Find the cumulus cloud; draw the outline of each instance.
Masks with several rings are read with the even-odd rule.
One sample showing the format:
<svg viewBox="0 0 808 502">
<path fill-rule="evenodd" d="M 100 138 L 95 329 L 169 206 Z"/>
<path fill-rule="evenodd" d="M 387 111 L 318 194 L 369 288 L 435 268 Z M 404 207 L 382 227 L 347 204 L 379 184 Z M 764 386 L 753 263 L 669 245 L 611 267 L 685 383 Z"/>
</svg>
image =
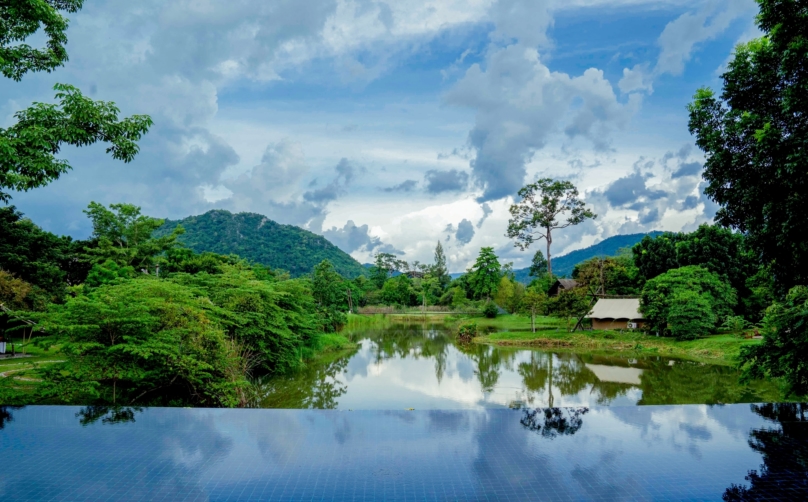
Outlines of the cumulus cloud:
<svg viewBox="0 0 808 502">
<path fill-rule="evenodd" d="M 358 226 L 352 220 L 348 220 L 343 228 L 333 227 L 322 232 L 323 236 L 342 250 L 349 254 L 357 251 L 361 252 L 374 253 L 382 252 L 398 254 L 403 254 L 403 252 L 396 249 L 391 245 L 383 243 L 379 237 L 373 236 L 369 233 L 369 226 L 366 224 Z"/>
<path fill-rule="evenodd" d="M 448 171 L 430 170 L 426 172 L 424 178 L 426 185 L 426 192 L 433 194 L 437 194 L 445 192 L 458 192 L 464 190 L 468 184 L 468 173 L 453 169 Z"/>
<path fill-rule="evenodd" d="M 700 175 L 704 166 L 700 163 L 696 162 L 692 162 L 688 163 L 681 163 L 677 170 L 672 173 L 671 178 L 678 178 L 686 176 L 693 176 Z"/>
<path fill-rule="evenodd" d="M 343 194 L 354 177 L 356 169 L 346 158 L 342 158 L 338 163 L 335 168 L 337 175 L 333 180 L 323 187 L 318 189 L 308 191 L 303 194 L 303 199 L 309 202 L 322 205 L 337 199 Z"/>
<path fill-rule="evenodd" d="M 659 199 L 666 196 L 667 192 L 660 190 L 655 190 L 649 189 L 646 185 L 646 181 L 654 176 L 649 173 L 642 173 L 636 169 L 634 172 L 611 183 L 603 192 L 604 195 L 611 205 L 616 207 L 641 204 L 646 201 Z"/>
<path fill-rule="evenodd" d="M 455 234 L 455 238 L 463 245 L 467 244 L 471 241 L 475 234 L 475 230 L 473 225 L 468 219 L 464 219 L 457 225 L 457 230 Z"/>
<path fill-rule="evenodd" d="M 519 44 L 514 44 L 503 48 L 491 49 L 484 64 L 473 64 L 445 97 L 447 103 L 476 110 L 475 124 L 467 139 L 476 154 L 470 164 L 475 181 L 483 191 L 480 201 L 489 201 L 512 195 L 522 186 L 526 173 L 525 165 L 536 150 L 543 148 L 552 135 L 562 132 L 569 138 L 586 138 L 598 149 L 607 149 L 611 131 L 625 125 L 638 107 L 641 100 L 638 95 L 631 95 L 627 102 L 620 102 L 602 71 L 592 68 L 575 77 L 559 72 L 552 72 L 541 60 L 537 51 Z"/>
</svg>

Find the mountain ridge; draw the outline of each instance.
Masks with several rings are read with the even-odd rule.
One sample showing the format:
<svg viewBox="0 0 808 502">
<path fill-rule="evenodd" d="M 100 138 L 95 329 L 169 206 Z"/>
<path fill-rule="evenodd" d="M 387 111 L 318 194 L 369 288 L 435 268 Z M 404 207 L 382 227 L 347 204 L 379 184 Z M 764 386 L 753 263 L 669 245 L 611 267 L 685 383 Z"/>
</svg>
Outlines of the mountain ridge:
<svg viewBox="0 0 808 502">
<path fill-rule="evenodd" d="M 234 213 L 221 209 L 214 209 L 200 215 L 191 216 L 178 220 L 165 220 L 165 224 L 158 230 L 158 235 L 168 234 L 178 225 L 182 225 L 186 232 L 178 240 L 189 248 L 196 252 L 213 252 L 221 254 L 235 254 L 250 261 L 278 269 L 287 270 L 294 278 L 310 273 L 315 265 L 325 259 L 330 261 L 341 275 L 352 278 L 365 273 L 362 265 L 324 237 L 293 225 L 287 225 L 276 222 L 263 215 L 248 212 Z"/>
</svg>

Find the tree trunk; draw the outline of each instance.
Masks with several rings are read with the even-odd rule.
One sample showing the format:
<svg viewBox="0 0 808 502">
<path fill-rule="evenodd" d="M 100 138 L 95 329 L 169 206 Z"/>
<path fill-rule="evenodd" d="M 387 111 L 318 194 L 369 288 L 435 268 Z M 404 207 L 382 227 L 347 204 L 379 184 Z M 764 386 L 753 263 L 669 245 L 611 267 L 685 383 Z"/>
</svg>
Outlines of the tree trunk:
<svg viewBox="0 0 808 502">
<path fill-rule="evenodd" d="M 551 246 L 552 242 L 551 229 L 547 228 L 546 238 L 547 246 L 547 268 L 549 277 L 552 277 L 551 252 Z"/>
</svg>

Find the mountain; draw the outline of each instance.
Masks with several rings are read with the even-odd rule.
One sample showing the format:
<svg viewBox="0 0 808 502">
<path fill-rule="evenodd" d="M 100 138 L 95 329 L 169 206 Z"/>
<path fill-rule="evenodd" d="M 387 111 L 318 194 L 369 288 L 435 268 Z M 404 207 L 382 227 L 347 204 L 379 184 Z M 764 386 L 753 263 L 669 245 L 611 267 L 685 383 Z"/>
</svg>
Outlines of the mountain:
<svg viewBox="0 0 808 502">
<path fill-rule="evenodd" d="M 236 254 L 250 261 L 268 266 L 274 269 L 288 270 L 294 278 L 311 272 L 314 266 L 323 260 L 328 258 L 341 275 L 352 278 L 364 273 L 362 265 L 323 237 L 295 226 L 280 224 L 256 213 L 234 213 L 224 210 L 212 210 L 204 214 L 179 220 L 166 220 L 164 226 L 159 229 L 158 234 L 163 235 L 171 232 L 178 225 L 182 225 L 186 232 L 178 239 L 195 252 L 213 252 L 223 254 Z"/>
<path fill-rule="evenodd" d="M 655 237 L 663 233 L 659 231 L 655 231 L 648 233 L 642 233 L 612 236 L 594 245 L 559 256 L 552 258 L 553 275 L 560 277 L 570 277 L 576 264 L 598 256 L 613 256 L 617 255 L 620 249 L 632 247 L 643 239 L 647 235 Z M 525 283 L 529 283 L 532 279 L 529 275 L 529 268 L 514 270 L 517 281 Z"/>
</svg>

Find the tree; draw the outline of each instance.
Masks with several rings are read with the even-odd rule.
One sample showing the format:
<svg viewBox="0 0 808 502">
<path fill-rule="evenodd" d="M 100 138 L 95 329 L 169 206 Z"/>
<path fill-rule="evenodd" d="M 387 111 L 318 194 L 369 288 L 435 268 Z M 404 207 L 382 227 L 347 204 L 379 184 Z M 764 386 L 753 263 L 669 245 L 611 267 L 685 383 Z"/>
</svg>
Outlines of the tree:
<svg viewBox="0 0 808 502">
<path fill-rule="evenodd" d="M 707 183 L 704 194 L 721 206 L 716 215 L 716 222 L 737 229 L 747 236 L 750 248 L 767 264 L 771 264 L 777 286 L 782 294 L 795 284 L 808 284 L 808 269 L 804 265 L 808 256 L 808 240 L 803 225 L 808 218 L 808 179 L 805 175 L 805 167 L 808 163 L 808 124 L 805 120 L 808 108 L 808 13 L 803 0 L 758 0 L 761 11 L 755 21 L 765 36 L 737 46 L 734 55 L 723 75 L 723 91 L 719 98 L 708 88 L 698 89 L 689 108 L 689 129 L 706 158 L 704 176 Z"/>
<path fill-rule="evenodd" d="M 497 257 L 492 247 L 483 247 L 480 251 L 475 263 L 467 272 L 470 291 L 475 298 L 490 301 L 492 295 L 496 293 L 500 279 L 502 276 L 501 267 Z"/>
<path fill-rule="evenodd" d="M 672 335 L 680 340 L 692 340 L 701 335 L 707 334 L 716 326 L 716 318 L 709 300 L 704 295 L 692 290 L 676 291 L 670 300 L 668 315 L 669 328 Z"/>
<path fill-rule="evenodd" d="M 546 292 L 534 287 L 528 287 L 523 296 L 520 305 L 520 312 L 531 316 L 531 326 L 532 332 L 536 332 L 535 323 L 536 316 L 545 312 L 548 299 Z"/>
<path fill-rule="evenodd" d="M 737 302 L 735 290 L 717 275 L 699 266 L 688 266 L 669 271 L 647 282 L 643 288 L 640 309 L 649 321 L 649 326 L 652 330 L 666 334 L 670 333 L 668 325 L 671 321 L 671 309 L 675 298 L 692 300 L 692 296 L 680 296 L 687 292 L 700 296 L 703 300 L 698 300 L 700 306 L 705 302 L 709 306 L 714 328 L 728 316 L 732 314 L 732 308 Z M 680 317 L 698 313 L 699 327 L 705 318 L 701 312 L 689 312 L 679 304 L 677 312 Z"/>
<path fill-rule="evenodd" d="M 326 331 L 335 331 L 346 322 L 344 311 L 347 310 L 347 301 L 346 297 L 347 285 L 343 278 L 337 273 L 330 261 L 325 260 L 316 266 L 312 274 L 312 294 L 316 303 L 318 311 L 322 317 Z"/>
<path fill-rule="evenodd" d="M 580 318 L 589 312 L 591 308 L 591 303 L 586 291 L 582 288 L 573 288 L 573 289 L 560 291 L 559 294 L 548 301 L 549 312 L 557 316 L 566 319 L 567 329 L 569 332 L 572 318 Z"/>
<path fill-rule="evenodd" d="M 12 206 L 0 208 L 0 268 L 9 272 L 45 292 L 53 299 L 58 301 L 66 294 L 66 286 L 83 282 L 91 265 L 80 257 L 84 248 L 94 244 L 88 241 L 75 241 L 68 237 L 61 237 L 45 231 L 26 218 Z"/>
<path fill-rule="evenodd" d="M 52 401 L 70 403 L 92 401 L 101 404 L 230 406 L 245 405 L 244 390 L 248 384 L 242 365 L 240 348 L 228 338 L 213 318 L 214 306 L 192 289 L 166 281 L 145 278 L 93 289 L 87 293 L 68 299 L 64 305 L 51 305 L 48 312 L 37 315 L 38 327 L 58 338 L 64 362 L 52 364 L 42 370 L 43 385 L 39 390 L 40 398 Z"/>
<path fill-rule="evenodd" d="M 132 266 L 137 269 L 149 267 L 164 260 L 157 260 L 156 258 L 177 245 L 177 237 L 183 233 L 182 227 L 176 227 L 171 234 L 159 237 L 152 237 L 156 230 L 164 224 L 164 220 L 141 215 L 139 207 L 129 204 L 111 204 L 108 208 L 93 201 L 84 212 L 90 217 L 93 227 L 93 236 L 98 239 L 98 247 L 86 250 L 93 256 L 98 264 L 111 260 L 122 266 Z"/>
<path fill-rule="evenodd" d="M 523 250 L 527 249 L 534 241 L 545 239 L 547 248 L 548 275 L 552 275 L 551 255 L 552 231 L 579 224 L 588 219 L 596 218 L 595 214 L 586 207 L 585 203 L 578 198 L 579 194 L 577 189 L 570 181 L 558 181 L 547 178 L 543 178 L 532 184 L 528 184 L 517 192 L 522 201 L 510 207 L 511 218 L 508 225 L 507 236 L 516 240 L 515 246 Z"/>
<path fill-rule="evenodd" d="M 449 285 L 451 281 L 451 277 L 448 272 L 446 261 L 446 259 L 442 245 L 440 241 L 438 241 L 435 249 L 434 258 L 435 262 L 432 268 L 432 276 L 436 278 L 440 286 L 441 290 L 445 290 Z"/>
<path fill-rule="evenodd" d="M 64 84 L 55 84 L 58 105 L 38 103 L 15 113 L 16 123 L 6 129 L 0 127 L 0 201 L 7 203 L 11 195 L 4 190 L 26 191 L 48 184 L 72 168 L 67 161 L 56 157 L 63 145 L 84 146 L 99 142 L 109 143 L 108 151 L 116 160 L 131 161 L 139 151 L 137 143 L 152 125 L 151 117 L 139 115 L 119 120 L 117 107 L 112 102 L 94 101 L 85 97 L 75 87 Z M 59 12 L 76 13 L 82 6 L 83 0 L 11 0 L 0 5 L 0 71 L 8 78 L 18 81 L 28 72 L 51 71 L 64 64 L 68 57 L 65 48 L 68 21 Z M 24 43 L 30 37 L 35 36 L 42 25 L 48 41 L 46 49 L 36 49 Z"/>
<path fill-rule="evenodd" d="M 748 379 L 757 379 L 767 377 L 782 378 L 788 386 L 788 397 L 808 395 L 808 287 L 797 286 L 792 288 L 785 299 L 770 306 L 767 310 L 764 320 L 763 342 L 758 345 L 748 345 L 741 348 L 740 360 L 744 368 L 744 376 Z"/>
<path fill-rule="evenodd" d="M 529 276 L 532 277 L 538 278 L 542 277 L 547 274 L 548 268 L 548 263 L 541 250 L 537 250 L 532 259 L 530 268 L 529 269 Z"/>
<path fill-rule="evenodd" d="M 498 284 L 496 293 L 494 297 L 494 302 L 501 307 L 506 308 L 510 302 L 514 294 L 514 285 L 507 276 L 503 275 Z"/>
<path fill-rule="evenodd" d="M 395 254 L 387 253 L 377 253 L 375 256 L 374 265 L 371 274 L 371 279 L 379 290 L 384 286 L 385 281 L 392 275 L 392 273 L 405 267 L 407 263 L 398 259 Z"/>
<path fill-rule="evenodd" d="M 635 295 L 639 293 L 640 280 L 638 271 L 629 255 L 621 255 L 621 256 L 601 258 L 593 258 L 578 264 L 574 268 L 572 276 L 580 285 L 597 291 L 602 288 L 604 294 L 617 295 Z"/>
</svg>

